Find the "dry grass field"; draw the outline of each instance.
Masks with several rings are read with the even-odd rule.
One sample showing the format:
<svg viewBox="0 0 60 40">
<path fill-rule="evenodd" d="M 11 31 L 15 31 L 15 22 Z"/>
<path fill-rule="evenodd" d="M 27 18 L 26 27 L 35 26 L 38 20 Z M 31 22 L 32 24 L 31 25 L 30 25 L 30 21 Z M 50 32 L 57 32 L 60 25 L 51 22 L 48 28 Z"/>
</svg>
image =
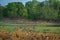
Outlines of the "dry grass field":
<svg viewBox="0 0 60 40">
<path fill-rule="evenodd" d="M 9 32 L 5 30 L 0 30 L 0 40 L 60 40 L 60 35 L 59 34 L 55 34 L 51 32 L 45 33 L 46 34 L 42 33 L 38 32 L 40 33 L 35 33 L 31 31 L 33 29 L 29 29 L 31 30 L 28 32 L 24 32 L 20 31 L 22 30 L 20 27 L 16 29 L 18 30 L 14 32 Z"/>
<path fill-rule="evenodd" d="M 39 24 L 41 23 L 39 23 L 35 24 L 37 23 L 33 24 L 35 23 L 29 23 L 29 25 L 27 21 L 27 23 L 22 23 L 18 24 L 20 23 L 16 24 L 18 23 L 8 22 L 9 23 L 5 22 L 0 22 L 0 40 L 60 40 L 60 26 L 53 25 L 49 24 L 51 25 L 47 25 L 44 23 Z"/>
</svg>

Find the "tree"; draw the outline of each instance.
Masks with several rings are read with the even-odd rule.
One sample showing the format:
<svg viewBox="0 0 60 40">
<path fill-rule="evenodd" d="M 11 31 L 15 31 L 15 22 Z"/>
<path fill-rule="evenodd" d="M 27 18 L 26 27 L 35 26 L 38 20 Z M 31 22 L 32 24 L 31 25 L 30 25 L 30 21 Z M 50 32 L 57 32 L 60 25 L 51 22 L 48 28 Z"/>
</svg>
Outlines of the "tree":
<svg viewBox="0 0 60 40">
<path fill-rule="evenodd" d="M 0 7 L 0 19 L 3 18 L 3 11 L 5 7 L 4 8 L 1 4 Z"/>
<path fill-rule="evenodd" d="M 35 0 L 31 0 L 33 1 L 30 1 L 26 3 L 26 7 L 28 12 L 28 18 L 35 19 L 37 19 L 38 16 L 37 11 L 37 7 L 39 3 L 39 2 Z"/>
<path fill-rule="evenodd" d="M 42 2 L 38 4 L 37 7 L 37 11 L 36 11 L 38 15 L 37 16 L 38 19 L 43 20 L 44 18 L 44 14 L 42 9 L 43 9 L 45 5 L 44 6 L 44 2 Z"/>
<path fill-rule="evenodd" d="M 13 3 L 9 3 L 6 7 L 8 8 L 6 8 L 6 12 L 8 16 L 8 17 L 13 18 L 20 18 L 24 16 L 25 16 L 25 12 L 27 15 L 27 11 L 23 4 L 20 2 L 11 2 Z"/>
<path fill-rule="evenodd" d="M 58 19 L 60 22 L 60 1 L 58 1 L 57 4 L 58 15 Z"/>
<path fill-rule="evenodd" d="M 6 7 L 6 12 L 8 16 L 8 17 L 12 18 L 16 18 L 17 16 L 17 11 L 18 9 L 16 7 L 16 3 L 14 1 L 13 3 L 9 3 Z"/>
<path fill-rule="evenodd" d="M 4 7 L 0 5 L 0 18 L 4 16 L 5 18 L 5 16 L 11 18 L 27 18 L 35 20 L 39 20 L 40 19 L 45 20 L 43 19 L 50 20 L 58 20 L 56 19 L 60 20 L 60 1 L 58 0 L 46 0 L 42 2 L 38 2 L 37 0 L 34 0 L 26 2 L 25 6 L 20 2 L 16 2 L 8 3 L 8 4 L 4 9 Z M 3 14 L 3 12 L 4 12 L 4 13 Z"/>
<path fill-rule="evenodd" d="M 54 5 L 55 1 L 52 1 L 50 0 L 46 2 L 49 4 L 45 4 L 45 8 L 43 10 L 43 14 L 44 12 L 45 19 L 51 20 L 53 20 L 51 19 L 56 20 L 58 16 L 58 11 L 57 9 L 56 11 L 57 6 L 55 6 L 56 8 L 53 8 L 55 7 L 51 5 Z M 57 4 L 56 3 L 56 5 L 57 5 Z"/>
</svg>

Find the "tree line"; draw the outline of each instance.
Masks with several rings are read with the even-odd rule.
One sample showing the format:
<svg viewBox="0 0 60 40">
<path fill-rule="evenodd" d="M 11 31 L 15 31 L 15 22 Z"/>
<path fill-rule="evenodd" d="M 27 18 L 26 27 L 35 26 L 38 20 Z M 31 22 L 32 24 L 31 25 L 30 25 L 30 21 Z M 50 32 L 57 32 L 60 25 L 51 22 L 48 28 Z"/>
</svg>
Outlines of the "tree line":
<svg viewBox="0 0 60 40">
<path fill-rule="evenodd" d="M 7 4 L 9 5 L 4 6 L 0 5 L 0 19 L 5 17 L 12 18 L 25 18 L 35 20 L 60 20 L 60 1 L 58 0 L 46 0 L 42 2 L 40 2 L 36 0 L 34 0 L 26 2 L 26 4 L 24 6 L 22 2 L 12 2 Z"/>
</svg>

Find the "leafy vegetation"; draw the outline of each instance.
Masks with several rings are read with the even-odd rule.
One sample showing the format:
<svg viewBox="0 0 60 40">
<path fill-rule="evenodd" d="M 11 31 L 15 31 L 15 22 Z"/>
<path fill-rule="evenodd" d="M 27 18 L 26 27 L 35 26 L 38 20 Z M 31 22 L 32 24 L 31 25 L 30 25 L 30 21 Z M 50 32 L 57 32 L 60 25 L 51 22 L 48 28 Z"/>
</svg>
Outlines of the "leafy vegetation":
<svg viewBox="0 0 60 40">
<path fill-rule="evenodd" d="M 16 18 L 26 18 L 36 20 L 51 20 L 55 21 L 60 20 L 60 1 L 58 0 L 46 0 L 42 2 L 38 2 L 37 0 L 34 0 L 26 2 L 25 6 L 24 4 L 23 6 L 22 2 L 15 2 L 7 3 L 9 4 L 5 6 L 5 7 L 1 5 L 0 6 L 0 18 L 4 18 L 2 17 L 6 18 L 4 17 L 13 18 L 11 19 Z"/>
</svg>

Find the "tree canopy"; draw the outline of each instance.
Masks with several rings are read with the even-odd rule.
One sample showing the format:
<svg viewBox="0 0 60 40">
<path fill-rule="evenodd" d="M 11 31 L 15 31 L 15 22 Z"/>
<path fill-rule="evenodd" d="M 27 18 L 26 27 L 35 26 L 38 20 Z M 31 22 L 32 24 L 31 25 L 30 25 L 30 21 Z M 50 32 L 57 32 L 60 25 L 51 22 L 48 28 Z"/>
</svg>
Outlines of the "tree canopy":
<svg viewBox="0 0 60 40">
<path fill-rule="evenodd" d="M 36 20 L 60 20 L 60 1 L 58 0 L 46 0 L 42 2 L 40 2 L 36 0 L 34 0 L 26 2 L 26 4 L 24 6 L 22 2 L 15 2 L 7 3 L 9 4 L 5 6 L 5 7 L 0 5 L 0 18 L 7 16 L 7 17 L 12 18 L 26 18 Z"/>
</svg>

